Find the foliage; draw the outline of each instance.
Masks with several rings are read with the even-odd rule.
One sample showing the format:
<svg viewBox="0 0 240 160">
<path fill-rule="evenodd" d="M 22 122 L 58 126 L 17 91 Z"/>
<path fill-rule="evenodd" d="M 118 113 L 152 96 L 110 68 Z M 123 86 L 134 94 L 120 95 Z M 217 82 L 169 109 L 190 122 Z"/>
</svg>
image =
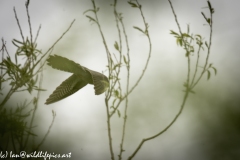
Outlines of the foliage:
<svg viewBox="0 0 240 160">
<path fill-rule="evenodd" d="M 41 86 L 43 76 L 42 69 L 46 61 L 45 58 L 51 54 L 54 47 L 58 42 L 69 30 L 74 22 L 71 23 L 69 27 L 55 43 L 44 53 L 37 46 L 37 40 L 41 27 L 41 25 L 38 30 L 35 39 L 33 40 L 30 16 L 28 9 L 30 1 L 27 0 L 26 6 L 29 28 L 29 36 L 24 36 L 14 7 L 14 11 L 16 19 L 22 39 L 21 40 L 13 39 L 12 44 L 17 47 L 15 54 L 9 54 L 7 50 L 6 43 L 2 39 L 2 60 L 0 64 L 1 69 L 0 84 L 1 93 L 3 100 L 0 104 L 0 138 L 3 143 L 0 144 L 0 149 L 4 151 L 12 149 L 16 152 L 23 150 L 28 151 L 38 150 L 45 140 L 53 124 L 56 113 L 52 111 L 53 119 L 46 134 L 38 144 L 30 143 L 29 137 L 33 138 L 39 135 L 34 133 L 33 127 L 35 114 L 38 107 L 38 101 L 40 96 L 40 92 L 45 90 Z M 121 139 L 119 143 L 120 146 L 117 159 L 122 160 L 124 151 L 128 149 L 124 147 L 125 139 L 127 133 L 126 128 L 128 120 L 129 96 L 140 83 L 147 70 L 151 56 L 152 50 L 152 43 L 148 24 L 145 18 L 142 5 L 136 0 L 127 1 L 131 8 L 138 10 L 142 21 L 142 26 L 133 26 L 134 30 L 141 33 L 148 41 L 148 46 L 147 57 L 141 73 L 133 84 L 134 85 L 130 85 L 131 75 L 131 55 L 127 32 L 125 27 L 125 23 L 123 19 L 122 13 L 117 10 L 117 0 L 112 4 L 117 32 L 117 39 L 112 43 L 114 51 L 110 51 L 98 15 L 100 10 L 96 5 L 94 0 L 92 0 L 92 8 L 84 12 L 89 21 L 97 25 L 106 52 L 108 76 L 110 84 L 109 88 L 105 94 L 105 99 L 107 126 L 110 155 L 112 160 L 116 159 L 113 146 L 112 123 L 113 114 L 116 114 L 122 121 Z M 207 76 L 208 81 L 213 73 L 217 74 L 217 70 L 213 65 L 213 63 L 209 63 L 210 50 L 212 45 L 212 36 L 213 16 L 214 10 L 211 5 L 210 1 L 207 1 L 210 17 L 207 17 L 204 12 L 201 13 L 210 29 L 209 36 L 209 40 L 205 41 L 201 34 L 191 34 L 189 25 L 186 32 L 182 32 L 173 6 L 171 0 L 168 0 L 179 31 L 170 30 L 170 34 L 175 37 L 177 45 L 183 48 L 187 62 L 187 73 L 186 80 L 183 85 L 184 87 L 184 95 L 178 112 L 169 124 L 162 130 L 148 137 L 143 138 L 132 154 L 128 155 L 128 160 L 133 159 L 147 141 L 152 140 L 166 132 L 176 121 L 181 114 L 183 110 L 190 93 L 195 93 L 194 88 L 202 78 L 205 73 Z M 33 96 L 32 99 L 15 105 L 7 103 L 14 93 L 26 91 Z M 204 64 L 199 63 L 201 58 L 205 58 Z M 206 58 L 201 52 L 207 51 Z M 127 76 L 122 76 L 123 71 Z M 2 87 L 7 85 L 9 88 Z M 8 92 L 4 93 L 5 89 Z M 27 122 L 30 118 L 30 123 Z"/>
<path fill-rule="evenodd" d="M 135 9 L 138 9 L 142 18 L 144 27 L 133 26 L 133 28 L 140 32 L 146 36 L 148 40 L 149 50 L 145 65 L 142 73 L 131 88 L 129 84 L 130 80 L 130 68 L 131 64 L 130 53 L 130 46 L 129 46 L 127 33 L 125 29 L 125 25 L 123 20 L 122 13 L 117 11 L 117 0 L 114 0 L 113 8 L 118 36 L 118 41 L 116 40 L 114 44 L 114 48 L 119 53 L 116 55 L 111 51 L 110 51 L 108 46 L 98 18 L 98 13 L 100 9 L 97 7 L 94 0 L 92 0 L 93 8 L 88 10 L 83 13 L 92 12 L 95 16 L 86 15 L 87 18 L 92 22 L 97 24 L 106 51 L 108 62 L 108 68 L 110 83 L 110 87 L 106 94 L 105 101 L 107 116 L 108 136 L 111 159 L 115 160 L 113 145 L 111 130 L 111 119 L 114 114 L 117 113 L 119 117 L 123 116 L 123 127 L 122 132 L 122 136 L 120 144 L 120 150 L 118 155 L 118 159 L 121 160 L 123 152 L 125 151 L 124 146 L 125 135 L 126 131 L 127 119 L 127 112 L 129 99 L 128 97 L 139 83 L 144 75 L 148 66 L 151 55 L 152 49 L 152 45 L 150 36 L 149 31 L 149 26 L 145 19 L 142 9 L 142 5 L 136 0 L 132 0 L 128 1 L 128 4 Z M 205 41 L 200 34 L 190 34 L 190 29 L 189 25 L 186 33 L 182 32 L 175 12 L 171 1 L 169 0 L 170 5 L 178 28 L 178 32 L 171 30 L 170 32 L 176 39 L 176 43 L 185 50 L 185 55 L 187 58 L 187 63 L 188 67 L 187 74 L 187 79 L 184 84 L 185 92 L 179 111 L 170 124 L 166 126 L 163 130 L 149 137 L 143 139 L 137 147 L 135 151 L 130 155 L 128 159 L 132 159 L 138 152 L 142 146 L 145 142 L 153 139 L 159 136 L 172 126 L 178 118 L 182 112 L 188 97 L 189 93 L 196 93 L 192 90 L 198 83 L 202 77 L 204 73 L 207 73 L 207 79 L 209 79 L 211 75 L 210 69 L 212 69 L 216 75 L 217 70 L 212 63 L 208 64 L 208 59 L 210 54 L 210 50 L 212 41 L 212 23 L 213 25 L 212 15 L 214 11 L 209 1 L 207 1 L 210 14 L 210 18 L 206 17 L 202 11 L 203 16 L 210 28 L 209 42 Z M 204 52 L 204 43 L 207 50 L 207 57 L 201 72 L 199 74 L 199 67 L 200 51 L 203 50 Z M 194 56 L 195 51 L 197 54 L 197 58 L 195 62 L 195 69 L 193 74 L 191 78 L 191 56 Z M 121 77 L 120 73 L 125 67 L 127 72 L 127 77 Z M 124 108 L 124 112 L 122 116 L 119 108 L 123 102 L 125 102 L 123 106 Z M 126 89 L 124 93 L 123 89 L 124 87 L 122 84 L 123 79 L 126 79 Z M 122 50 L 124 44 L 126 47 L 126 51 Z"/>
<path fill-rule="evenodd" d="M 66 33 L 70 28 L 74 21 L 72 23 L 69 27 L 55 43 L 44 53 L 39 49 L 37 47 L 37 39 L 41 28 L 41 24 L 39 27 L 35 38 L 33 41 L 31 22 L 29 11 L 30 0 L 27 0 L 25 5 L 28 19 L 29 32 L 29 36 L 24 36 L 15 8 L 14 9 L 15 16 L 20 32 L 22 40 L 13 39 L 12 44 L 17 48 L 15 53 L 8 53 L 6 42 L 2 38 L 2 46 L 0 52 L 2 53 L 2 57 L 0 65 L 0 92 L 2 97 L 2 101 L 0 103 L 0 140 L 1 142 L 0 147 L 1 151 L 12 151 L 15 153 L 20 153 L 20 151 L 37 151 L 42 144 L 45 140 L 53 124 L 56 114 L 53 110 L 52 113 L 53 119 L 50 125 L 48 130 L 42 140 L 37 144 L 34 143 L 34 138 L 39 135 L 34 133 L 33 127 L 35 115 L 38 107 L 38 101 L 40 96 L 40 92 L 45 90 L 41 88 L 43 77 L 42 68 L 45 62 L 44 57 L 52 53 L 53 48 L 56 44 Z M 10 102 L 12 95 L 15 94 L 23 93 L 27 91 L 31 100 L 25 100 L 22 102 L 16 104 L 12 101 Z"/>
</svg>

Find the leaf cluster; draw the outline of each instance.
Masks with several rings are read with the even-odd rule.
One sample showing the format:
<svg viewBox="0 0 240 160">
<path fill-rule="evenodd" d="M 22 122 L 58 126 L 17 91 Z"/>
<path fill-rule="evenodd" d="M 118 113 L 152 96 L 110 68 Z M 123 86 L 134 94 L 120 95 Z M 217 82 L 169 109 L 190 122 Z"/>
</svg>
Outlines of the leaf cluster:
<svg viewBox="0 0 240 160">
<path fill-rule="evenodd" d="M 138 85 L 145 73 L 151 56 L 152 47 L 151 40 L 149 34 L 149 26 L 147 22 L 146 24 L 145 18 L 143 14 L 142 7 L 137 0 L 131 0 L 127 3 L 132 7 L 138 9 L 140 12 L 144 27 L 144 29 L 141 27 L 133 26 L 134 29 L 144 34 L 148 40 L 149 49 L 148 54 L 145 65 L 143 67 L 143 72 L 139 76 L 133 86 L 130 86 L 130 70 L 131 64 L 130 53 L 130 49 L 128 40 L 128 36 L 125 29 L 125 25 L 123 21 L 123 17 L 121 13 L 117 11 L 117 0 L 114 0 L 114 4 L 112 4 L 113 8 L 113 12 L 115 17 L 116 27 L 118 36 L 118 40 L 115 41 L 113 45 L 115 51 L 111 52 L 108 47 L 105 37 L 102 31 L 100 21 L 99 22 L 97 11 L 98 13 L 99 9 L 95 4 L 96 1 L 92 0 L 93 8 L 86 11 L 84 13 L 91 11 L 95 16 L 85 15 L 89 20 L 97 25 L 103 41 L 105 48 L 107 56 L 108 63 L 107 68 L 109 74 L 108 78 L 109 78 L 110 85 L 108 90 L 105 96 L 105 102 L 107 113 L 107 118 L 108 134 L 110 150 L 112 160 L 114 159 L 114 153 L 112 145 L 111 120 L 112 116 L 117 112 L 118 117 L 123 117 L 123 122 L 122 139 L 120 145 L 119 159 L 121 159 L 124 151 L 123 146 L 125 138 L 125 133 L 127 121 L 128 97 L 132 92 Z M 123 113 L 120 112 L 120 106 L 123 106 Z M 126 86 L 122 85 L 122 81 L 126 81 Z M 126 77 L 120 74 L 125 71 Z M 123 46 L 125 45 L 126 50 L 123 51 Z M 116 54 L 113 52 L 117 52 Z M 125 104 L 122 103 L 125 102 Z"/>
<path fill-rule="evenodd" d="M 201 13 L 206 21 L 208 22 L 210 29 L 209 41 L 205 41 L 203 37 L 199 34 L 190 34 L 190 28 L 188 24 L 187 30 L 188 31 L 184 33 L 180 30 L 180 26 L 179 28 L 179 32 L 174 31 L 170 29 L 170 34 L 172 34 L 176 39 L 176 43 L 186 51 L 185 55 L 188 59 L 189 66 L 188 67 L 188 82 L 185 82 L 183 86 L 186 88 L 185 92 L 188 91 L 191 93 L 196 93 L 193 91 L 194 85 L 195 87 L 202 77 L 204 73 L 207 73 L 207 80 L 209 80 L 211 76 L 210 68 L 214 71 L 215 75 L 217 74 L 217 70 L 213 65 L 212 63 L 208 64 L 208 57 L 209 59 L 212 38 L 212 14 L 214 13 L 214 9 L 212 8 L 211 3 L 207 0 L 209 10 L 211 17 L 211 18 L 207 18 L 203 12 L 201 12 Z M 190 62 L 191 64 L 191 59 L 190 55 L 194 57 L 194 52 L 197 56 L 195 63 L 194 61 L 195 67 L 194 72 L 192 77 L 190 77 L 190 73 L 191 67 Z M 202 52 L 200 51 L 205 51 L 205 47 L 207 53 L 205 62 L 204 63 L 203 68 L 199 64 L 200 57 L 204 56 Z M 199 72 L 198 67 L 202 68 L 201 72 L 197 79 L 197 73 Z"/>
<path fill-rule="evenodd" d="M 31 0 L 27 0 L 25 6 L 26 4 L 27 18 L 28 16 L 29 33 L 30 37 L 24 36 L 22 30 L 15 8 L 14 9 L 15 16 L 20 32 L 22 40 L 13 39 L 12 44 L 17 48 L 15 53 L 9 53 L 6 46 L 6 42 L 2 38 L 2 46 L 0 50 L 1 54 L 0 71 L 0 92 L 2 97 L 2 101 L 0 103 L 0 140 L 1 142 L 0 147 L 1 151 L 6 151 L 11 150 L 17 153 L 21 151 L 30 151 L 37 150 L 42 145 L 46 138 L 49 133 L 54 121 L 56 114 L 53 110 L 52 114 L 53 118 L 48 130 L 42 140 L 37 147 L 33 147 L 34 143 L 34 137 L 37 136 L 33 131 L 33 125 L 35 116 L 38 106 L 38 102 L 40 95 L 40 91 L 46 91 L 41 88 L 43 77 L 42 69 L 46 61 L 44 57 L 51 54 L 54 47 L 57 43 L 69 30 L 73 24 L 75 20 L 72 22 L 68 28 L 56 42 L 44 53 L 39 49 L 37 47 L 37 39 L 42 25 L 40 25 L 35 38 L 33 41 L 31 22 L 28 8 Z M 18 92 L 23 92 L 27 90 L 30 95 L 34 94 L 33 98 L 28 104 L 26 99 L 24 102 L 19 105 L 12 104 L 6 103 L 11 99 L 12 95 Z M 33 108 L 25 109 L 29 106 Z M 31 141 L 30 143 L 29 139 L 32 135 Z M 5 88 L 6 85 L 10 86 Z M 32 92 L 35 90 L 36 92 Z"/>
<path fill-rule="evenodd" d="M 33 48 L 33 45 L 28 40 L 25 42 L 21 42 L 15 39 L 12 41 L 15 46 L 17 46 L 17 50 L 15 54 L 15 61 L 8 55 L 5 59 L 4 57 L 2 61 L 0 64 L 2 70 L 1 83 L 5 82 L 9 82 L 9 85 L 17 91 L 17 89 L 19 89 L 23 87 L 23 90 L 27 90 L 30 94 L 31 93 L 33 89 L 38 90 L 43 90 L 39 88 L 38 88 L 36 84 L 38 80 L 38 76 L 34 76 L 37 74 L 35 73 L 34 72 L 35 62 L 37 59 L 38 54 L 41 53 L 37 48 L 36 50 L 36 43 Z M 18 63 L 20 56 L 24 61 L 25 62 Z"/>
<path fill-rule="evenodd" d="M 27 104 L 27 101 L 25 101 L 25 102 L 19 105 L 15 108 L 8 106 L 9 109 L 4 108 L 0 113 L 0 135 L 3 136 L 6 134 L 13 134 L 13 136 L 17 137 L 21 137 L 25 135 L 30 133 L 32 135 L 37 136 L 31 132 L 29 132 L 29 129 L 25 120 L 26 118 L 30 116 L 31 112 L 31 110 L 29 111 L 24 111 L 31 103 L 31 102 Z"/>
</svg>

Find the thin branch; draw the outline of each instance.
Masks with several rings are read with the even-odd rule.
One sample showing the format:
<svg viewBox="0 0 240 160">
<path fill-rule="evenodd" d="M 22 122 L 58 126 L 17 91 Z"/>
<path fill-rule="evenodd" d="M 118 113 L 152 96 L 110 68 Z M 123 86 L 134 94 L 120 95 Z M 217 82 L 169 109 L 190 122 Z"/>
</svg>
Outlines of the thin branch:
<svg viewBox="0 0 240 160">
<path fill-rule="evenodd" d="M 3 37 L 2 40 L 2 47 L 0 51 L 2 51 L 2 62 L 4 58 L 4 52 L 5 50 L 7 54 L 10 58 L 8 51 L 7 50 L 6 44 L 6 41 L 4 41 Z"/>
<path fill-rule="evenodd" d="M 35 150 L 38 150 L 41 145 L 43 144 L 46 139 L 48 135 L 49 134 L 54 122 L 56 115 L 56 111 L 55 113 L 52 109 L 52 114 L 53 118 L 48 130 L 41 142 L 39 143 Z"/>
<path fill-rule="evenodd" d="M 109 73 L 108 77 L 110 78 L 112 74 L 112 58 L 106 42 L 106 40 L 102 31 L 101 26 L 98 19 L 97 10 L 98 10 L 95 4 L 95 2 L 96 1 L 92 0 L 93 8 L 94 9 L 95 21 L 98 26 L 99 31 L 101 35 L 103 42 L 107 55 L 109 71 Z M 105 101 L 106 109 L 107 121 L 108 133 L 109 145 L 111 157 L 112 160 L 114 160 L 114 155 L 112 143 L 111 128 L 111 121 L 109 113 L 109 108 L 108 101 L 111 96 L 108 96 L 112 94 L 113 93 L 108 90 L 108 92 L 106 94 Z"/>
<path fill-rule="evenodd" d="M 20 32 L 23 42 L 25 42 L 24 38 L 21 27 L 19 22 L 15 8 L 15 6 L 13 10 L 14 10 L 15 17 L 19 28 Z"/>
<path fill-rule="evenodd" d="M 200 54 L 201 46 L 199 46 L 197 54 L 197 57 L 195 69 L 194 73 L 191 84 L 190 83 L 190 88 L 192 88 L 192 86 L 196 77 L 197 71 L 198 71 L 198 67 L 200 56 Z"/>
<path fill-rule="evenodd" d="M 145 73 L 149 63 L 151 57 L 152 47 L 151 39 L 149 35 L 148 26 L 148 25 L 145 19 L 142 9 L 141 5 L 139 4 L 137 0 L 136 1 L 137 5 L 138 4 L 141 15 L 143 19 L 144 24 L 146 32 L 147 32 L 146 35 L 148 39 L 149 45 L 149 51 L 148 55 L 147 60 L 143 69 L 142 73 L 136 82 L 125 96 L 125 97 L 129 95 L 136 87 L 139 83 L 143 77 Z"/>
<path fill-rule="evenodd" d="M 4 39 L 2 37 L 2 47 L 0 51 L 2 51 L 2 63 L 4 59 L 4 55 L 5 47 Z M 2 90 L 2 80 L 4 76 L 3 72 L 3 68 L 1 66 L 0 70 L 1 68 L 1 75 L 0 75 L 1 77 L 0 82 L 1 80 L 0 85 L 0 90 Z"/>
<path fill-rule="evenodd" d="M 0 111 L 2 109 L 5 104 L 11 96 L 15 91 L 16 90 L 18 89 L 13 87 L 15 86 L 11 86 L 10 90 L 9 91 L 3 100 L 0 105 Z"/>
<path fill-rule="evenodd" d="M 41 26 L 40 24 L 37 32 L 37 34 L 34 40 L 34 44 L 35 44 L 39 35 L 41 27 Z"/>
<path fill-rule="evenodd" d="M 210 33 L 209 40 L 209 44 L 207 48 L 208 50 L 206 58 L 205 64 L 203 68 L 203 70 L 201 74 L 194 84 L 190 87 L 193 88 L 198 84 L 198 83 L 202 77 L 205 72 L 207 67 L 210 54 L 210 51 L 212 43 L 212 39 L 213 29 L 212 31 L 213 25 L 213 8 L 209 8 L 210 12 L 211 21 L 209 25 L 210 27 Z M 209 0 L 208 3 L 210 3 Z"/>
<path fill-rule="evenodd" d="M 110 115 L 111 116 L 115 113 L 118 108 L 123 100 L 125 100 L 126 97 L 131 94 L 131 93 L 136 87 L 139 83 L 143 77 L 145 73 L 149 63 L 151 57 L 152 47 L 151 39 L 149 35 L 148 27 L 148 23 L 147 25 L 145 18 L 143 14 L 142 9 L 143 8 L 139 7 L 140 12 L 143 19 L 144 24 L 146 32 L 146 35 L 148 39 L 149 46 L 149 50 L 147 60 L 144 67 L 142 72 L 138 79 L 128 92 L 122 97 L 121 98 L 117 105 L 113 111 Z M 130 64 L 130 57 L 128 53 L 128 56 L 129 62 Z M 141 5 L 136 1 L 139 6 Z M 129 46 L 128 48 L 128 52 L 129 52 Z"/>
<path fill-rule="evenodd" d="M 38 90 L 37 93 L 37 95 L 36 99 L 33 100 L 34 108 L 31 119 L 29 127 L 29 133 L 28 133 L 25 141 L 24 148 L 25 148 L 28 142 L 29 136 L 30 135 L 33 124 L 33 123 L 35 116 L 38 106 L 39 103 L 40 93 L 42 91 Z M 37 88 L 42 88 L 43 76 L 43 70 L 41 70 L 40 75 L 39 85 L 38 85 L 39 87 Z"/>
<path fill-rule="evenodd" d="M 109 112 L 108 100 L 106 99 L 105 98 L 106 111 L 107 117 L 107 121 L 108 133 L 109 143 L 109 147 L 111 155 L 111 159 L 114 160 L 114 155 L 112 143 L 111 128 L 111 123 L 110 119 Z"/>
<path fill-rule="evenodd" d="M 126 66 L 127 64 L 127 80 L 126 93 L 130 92 L 129 91 L 130 75 L 130 50 L 128 40 L 127 34 L 125 28 L 125 26 L 122 19 L 120 19 L 120 23 L 121 23 L 123 29 L 123 33 L 125 38 L 127 50 L 127 54 L 126 52 L 128 58 L 127 62 Z M 124 120 L 123 124 L 122 137 L 120 145 L 120 149 L 119 160 L 123 159 L 122 158 L 122 154 L 124 151 L 123 147 L 125 136 L 126 128 L 127 116 L 128 100 L 128 96 L 126 96 L 125 106 L 124 113 Z"/>
<path fill-rule="evenodd" d="M 188 70 L 187 77 L 187 81 L 186 85 L 187 84 L 185 93 L 182 104 L 181 105 L 180 109 L 174 118 L 167 127 L 158 133 L 150 137 L 143 139 L 138 146 L 131 156 L 127 159 L 130 160 L 137 154 L 137 153 L 141 148 L 143 144 L 147 141 L 151 140 L 159 136 L 168 130 L 176 121 L 181 114 L 185 105 L 186 101 L 188 97 L 189 89 L 188 90 L 189 86 L 189 83 L 190 79 L 189 81 L 190 73 L 190 58 L 191 57 L 187 56 L 188 60 Z M 168 0 L 170 4 L 171 8 L 175 18 L 175 21 L 178 27 L 180 33 L 182 37 L 182 40 L 183 38 L 180 26 L 175 13 L 174 9 L 170 0 Z M 185 48 L 186 49 L 188 48 L 185 46 L 187 46 L 185 41 L 183 40 L 183 41 Z"/>
<path fill-rule="evenodd" d="M 13 148 L 15 153 L 17 152 L 16 147 L 14 142 L 14 138 L 12 130 L 10 133 L 11 135 L 11 140 Z"/>
<path fill-rule="evenodd" d="M 25 3 L 27 13 L 28 21 L 30 32 L 30 41 L 32 45 L 33 45 L 32 36 L 33 38 L 32 34 L 32 30 L 31 23 L 30 16 L 28 8 L 30 1 L 31 0 L 27 0 L 26 5 Z M 32 47 L 33 47 L 34 46 L 32 46 Z"/>
<path fill-rule="evenodd" d="M 189 92 L 185 92 L 185 93 L 182 104 L 181 105 L 180 109 L 174 118 L 165 129 L 164 129 L 160 132 L 156 134 L 153 136 L 143 139 L 140 144 L 139 144 L 137 148 L 133 153 L 128 159 L 129 160 L 131 160 L 136 154 L 140 149 L 145 142 L 153 139 L 159 136 L 168 130 L 176 121 L 181 114 L 185 105 L 188 95 Z"/>
<path fill-rule="evenodd" d="M 105 48 L 107 55 L 108 60 L 108 64 L 111 64 L 109 66 L 110 70 L 112 70 L 111 66 L 112 62 L 111 60 L 112 60 L 110 52 L 107 46 L 106 40 L 102 31 L 98 18 L 97 12 L 97 8 L 95 4 L 95 2 L 96 1 L 92 0 L 93 8 L 94 8 L 94 12 L 96 20 L 96 24 L 97 24 L 102 38 Z M 109 76 L 110 78 L 110 75 Z"/>
<path fill-rule="evenodd" d="M 35 64 L 32 68 L 33 71 L 34 69 L 41 61 L 54 47 L 63 37 L 70 29 L 75 21 L 75 18 L 71 23 L 70 25 L 67 29 L 55 42 L 44 54 Z M 34 74 L 32 75 L 36 75 L 41 68 L 43 67 L 46 62 L 46 59 L 39 68 L 38 71 Z"/>
</svg>

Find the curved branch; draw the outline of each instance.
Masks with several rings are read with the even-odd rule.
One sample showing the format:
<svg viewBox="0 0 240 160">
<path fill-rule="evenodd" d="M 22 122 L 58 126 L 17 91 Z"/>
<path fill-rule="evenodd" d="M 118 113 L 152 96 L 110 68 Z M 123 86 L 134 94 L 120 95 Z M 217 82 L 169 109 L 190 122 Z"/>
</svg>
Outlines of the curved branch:
<svg viewBox="0 0 240 160">
<path fill-rule="evenodd" d="M 143 144 L 147 141 L 151 140 L 159 136 L 165 132 L 171 127 L 181 114 L 185 105 L 188 95 L 189 92 L 187 91 L 184 96 L 184 99 L 180 108 L 180 109 L 173 120 L 169 123 L 169 125 L 164 128 L 166 129 L 164 129 L 160 132 L 150 137 L 143 139 L 140 143 L 137 148 L 133 153 L 128 159 L 129 160 L 131 160 L 141 148 Z"/>
</svg>

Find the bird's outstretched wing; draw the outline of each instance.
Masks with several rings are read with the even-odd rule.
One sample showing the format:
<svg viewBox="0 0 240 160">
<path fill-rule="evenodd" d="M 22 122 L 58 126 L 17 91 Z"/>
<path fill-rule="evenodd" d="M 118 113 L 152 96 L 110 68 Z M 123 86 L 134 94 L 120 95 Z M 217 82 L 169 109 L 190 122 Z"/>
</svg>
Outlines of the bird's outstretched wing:
<svg viewBox="0 0 240 160">
<path fill-rule="evenodd" d="M 55 90 L 49 97 L 46 101 L 45 104 L 50 104 L 56 102 L 65 98 L 71 95 L 88 84 L 89 83 L 83 80 L 78 76 L 75 74 L 74 74 L 72 75 L 58 86 Z"/>
<path fill-rule="evenodd" d="M 48 63 L 47 64 L 53 68 L 56 69 L 72 73 L 78 74 L 85 73 L 83 72 L 87 73 L 86 72 L 84 68 L 79 64 L 74 62 L 74 61 L 67 59 L 67 58 L 56 55 L 52 56 L 51 54 L 47 60 Z"/>
<path fill-rule="evenodd" d="M 93 84 L 94 86 L 95 91 L 95 95 L 99 95 L 106 91 L 106 90 L 109 86 L 109 82 L 107 77 L 104 75 L 98 72 L 89 69 L 80 65 L 80 64 L 76 63 L 73 61 L 63 57 L 56 55 L 52 56 L 48 56 L 50 57 L 47 59 L 47 64 L 53 68 L 56 69 L 72 73 L 74 74 L 71 76 L 63 82 L 62 83 L 61 85 L 57 87 L 55 91 L 50 95 L 45 104 L 48 104 L 56 102 L 65 98 L 71 95 L 88 84 Z"/>
<path fill-rule="evenodd" d="M 84 67 L 86 70 L 87 71 L 91 74 L 94 87 L 95 93 L 95 95 L 99 95 L 106 91 L 109 86 L 109 82 L 107 77 L 105 75 L 95 71 L 89 69 L 85 67 Z"/>
</svg>

